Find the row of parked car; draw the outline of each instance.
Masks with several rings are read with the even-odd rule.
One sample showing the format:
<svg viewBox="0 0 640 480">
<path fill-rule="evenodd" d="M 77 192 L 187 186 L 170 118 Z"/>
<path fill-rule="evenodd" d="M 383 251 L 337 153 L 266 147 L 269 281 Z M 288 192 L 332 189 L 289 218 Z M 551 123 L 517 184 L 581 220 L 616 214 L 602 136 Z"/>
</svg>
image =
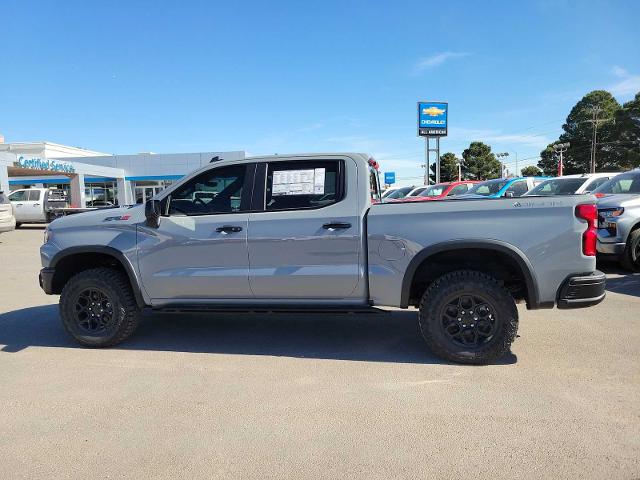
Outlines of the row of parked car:
<svg viewBox="0 0 640 480">
<path fill-rule="evenodd" d="M 536 196 L 594 194 L 598 199 L 598 238 L 597 247 L 599 256 L 618 260 L 624 268 L 634 271 L 640 271 L 640 168 L 624 173 L 604 173 L 569 175 L 561 177 L 523 177 L 495 179 L 481 182 L 475 181 L 465 181 L 449 182 L 428 186 L 389 188 L 383 194 L 383 202 L 412 202 L 451 199 L 483 199 Z"/>
</svg>

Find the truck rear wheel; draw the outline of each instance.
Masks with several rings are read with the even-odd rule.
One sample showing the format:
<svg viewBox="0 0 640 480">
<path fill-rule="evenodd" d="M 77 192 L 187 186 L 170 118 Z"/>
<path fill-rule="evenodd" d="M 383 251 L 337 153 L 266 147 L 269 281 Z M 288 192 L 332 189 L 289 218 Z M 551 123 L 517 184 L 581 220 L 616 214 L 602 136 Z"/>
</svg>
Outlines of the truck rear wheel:
<svg viewBox="0 0 640 480">
<path fill-rule="evenodd" d="M 456 362 L 470 364 L 486 364 L 497 360 L 507 353 L 516 336 L 518 325 L 518 312 L 511 294 L 491 276 L 478 272 L 465 270 L 448 273 L 433 282 L 423 295 L 419 308 L 419 326 L 421 334 L 431 351 L 442 358 Z"/>
<path fill-rule="evenodd" d="M 85 346 L 95 348 L 113 346 L 123 341 L 133 334 L 140 320 L 141 312 L 137 305 L 127 277 L 119 271 L 109 268 L 95 268 L 78 273 L 67 282 L 61 294 L 59 306 L 59 310 L 64 328 L 75 340 Z"/>
</svg>

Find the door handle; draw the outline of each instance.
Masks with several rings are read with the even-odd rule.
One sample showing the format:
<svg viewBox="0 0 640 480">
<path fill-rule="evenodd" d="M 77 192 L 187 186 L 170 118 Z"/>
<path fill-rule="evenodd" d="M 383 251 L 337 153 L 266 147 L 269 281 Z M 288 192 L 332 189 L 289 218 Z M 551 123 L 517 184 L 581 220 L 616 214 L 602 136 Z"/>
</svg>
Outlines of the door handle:
<svg viewBox="0 0 640 480">
<path fill-rule="evenodd" d="M 347 229 L 351 227 L 351 223 L 334 222 L 332 223 L 327 223 L 323 225 L 323 228 L 328 230 L 343 229 Z"/>
<path fill-rule="evenodd" d="M 236 233 L 242 231 L 242 227 L 238 226 L 233 226 L 225 225 L 227 226 L 223 226 L 216 228 L 216 232 L 223 233 Z"/>
<path fill-rule="evenodd" d="M 40 204 L 39 203 L 35 203 L 34 206 L 40 206 Z"/>
<path fill-rule="evenodd" d="M 16 206 L 23 206 L 23 204 L 21 203 L 17 203 Z"/>
</svg>

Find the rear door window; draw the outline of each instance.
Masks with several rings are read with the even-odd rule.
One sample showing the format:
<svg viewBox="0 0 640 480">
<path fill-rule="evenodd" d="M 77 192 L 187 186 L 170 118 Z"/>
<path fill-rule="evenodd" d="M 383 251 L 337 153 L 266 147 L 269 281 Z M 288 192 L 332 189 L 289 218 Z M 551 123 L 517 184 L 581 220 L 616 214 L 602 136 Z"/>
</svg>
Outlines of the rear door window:
<svg viewBox="0 0 640 480">
<path fill-rule="evenodd" d="M 265 199 L 265 210 L 270 211 L 300 209 L 312 209 L 325 207 L 338 202 L 342 200 L 344 179 L 342 161 L 336 160 L 321 160 L 317 161 L 306 161 L 272 162 L 268 164 L 267 171 Z"/>
<path fill-rule="evenodd" d="M 41 192 L 40 190 L 29 190 L 28 193 L 28 201 L 39 201 Z"/>
</svg>

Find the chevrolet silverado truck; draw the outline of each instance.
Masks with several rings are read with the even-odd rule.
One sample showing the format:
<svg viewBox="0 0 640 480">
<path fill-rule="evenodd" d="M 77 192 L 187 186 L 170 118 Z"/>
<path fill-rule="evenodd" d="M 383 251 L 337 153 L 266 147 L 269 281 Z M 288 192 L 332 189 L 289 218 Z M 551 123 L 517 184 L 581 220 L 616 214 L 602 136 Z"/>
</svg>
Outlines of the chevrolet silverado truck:
<svg viewBox="0 0 640 480">
<path fill-rule="evenodd" d="M 585 307 L 601 302 L 605 295 L 605 277 L 596 267 L 597 214 L 594 197 L 574 196 L 485 200 L 444 200 L 439 202 L 381 203 L 377 162 L 363 154 L 344 153 L 257 157 L 236 161 L 216 161 L 184 178 L 142 205 L 84 213 L 55 220 L 46 230 L 41 255 L 40 285 L 47 294 L 60 294 L 59 310 L 64 329 L 85 347 L 104 347 L 118 344 L 133 334 L 144 309 L 168 312 L 252 311 L 365 312 L 380 306 L 418 307 L 418 329 L 432 352 L 450 361 L 479 364 L 495 361 L 509 351 L 518 327 L 517 303 L 525 303 L 528 309 Z"/>
</svg>

